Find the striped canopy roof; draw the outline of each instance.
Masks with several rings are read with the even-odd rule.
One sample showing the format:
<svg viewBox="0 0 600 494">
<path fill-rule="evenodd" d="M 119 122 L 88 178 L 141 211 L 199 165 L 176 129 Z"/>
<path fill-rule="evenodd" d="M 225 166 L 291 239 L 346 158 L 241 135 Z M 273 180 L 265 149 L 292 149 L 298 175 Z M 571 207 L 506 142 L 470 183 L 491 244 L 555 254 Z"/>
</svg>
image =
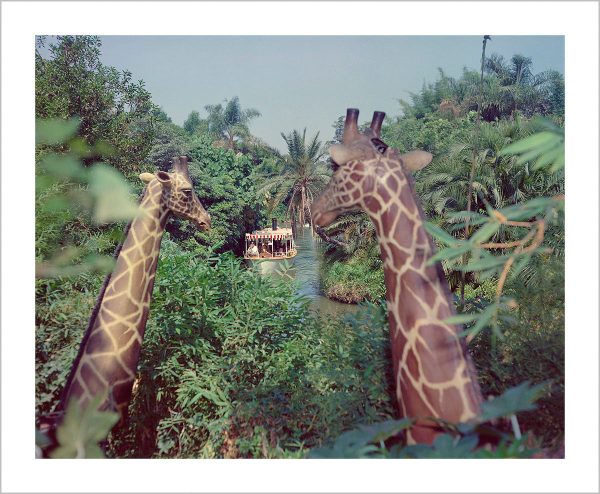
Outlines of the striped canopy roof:
<svg viewBox="0 0 600 494">
<path fill-rule="evenodd" d="M 292 228 L 281 228 L 274 231 L 271 229 L 266 229 L 258 231 L 251 233 L 246 233 L 246 239 L 271 239 L 275 240 L 292 239 Z"/>
<path fill-rule="evenodd" d="M 247 239 L 272 239 L 276 240 L 289 239 L 291 238 L 291 234 L 253 234 L 247 233 L 246 236 Z"/>
</svg>

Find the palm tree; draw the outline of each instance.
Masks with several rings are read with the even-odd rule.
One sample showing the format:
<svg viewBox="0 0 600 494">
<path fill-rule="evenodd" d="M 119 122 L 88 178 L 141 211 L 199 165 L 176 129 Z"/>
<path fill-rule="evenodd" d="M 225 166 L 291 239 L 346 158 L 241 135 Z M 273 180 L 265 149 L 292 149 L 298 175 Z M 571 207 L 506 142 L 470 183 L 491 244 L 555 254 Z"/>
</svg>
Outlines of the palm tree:
<svg viewBox="0 0 600 494">
<path fill-rule="evenodd" d="M 312 224 L 311 205 L 314 200 L 329 181 L 330 174 L 322 159 L 325 153 L 318 138 L 318 132 L 308 143 L 306 137 L 306 127 L 301 135 L 296 129 L 288 134 L 280 133 L 287 144 L 288 154 L 283 159 L 283 168 L 281 174 L 267 178 L 263 185 L 258 189 L 258 194 L 263 196 L 269 201 L 269 211 L 273 210 L 278 205 L 283 202 L 287 204 L 289 216 L 293 223 L 297 220 L 303 225 L 308 218 Z"/>
<path fill-rule="evenodd" d="M 374 245 L 378 245 L 375 226 L 369 217 L 364 211 L 342 214 L 330 225 L 321 231 L 325 234 L 325 238 L 318 230 L 319 235 L 329 244 L 325 252 L 334 259 L 347 259 L 359 250 L 367 251 L 372 249 Z M 379 256 L 377 251 L 374 256 Z"/>
<path fill-rule="evenodd" d="M 536 113 L 550 114 L 557 110 L 549 101 L 550 97 L 558 98 L 559 102 L 565 88 L 560 85 L 565 83 L 561 74 L 555 71 L 549 71 L 533 74 L 531 68 L 533 63 L 531 58 L 520 54 L 514 55 L 508 63 L 501 55 L 492 54 L 485 62 L 485 68 L 487 73 L 485 97 L 486 102 L 492 101 L 498 104 L 501 114 L 506 115 L 518 110 L 525 115 L 530 116 Z"/>
<path fill-rule="evenodd" d="M 250 134 L 248 125 L 251 119 L 260 116 L 260 112 L 252 108 L 243 110 L 239 102 L 239 98 L 236 96 L 229 101 L 226 100 L 225 108 L 222 104 L 204 106 L 208 114 L 208 122 L 209 132 L 222 142 L 227 149 L 235 149 L 236 145 L 239 140 L 248 138 Z"/>
<path fill-rule="evenodd" d="M 474 132 L 469 141 L 455 144 L 448 154 L 422 171 L 417 186 L 426 209 L 441 215 L 451 211 L 473 210 L 478 211 L 485 209 L 485 202 L 497 209 L 522 198 L 519 187 L 521 170 L 513 166 L 516 160 L 512 157 L 498 156 L 499 151 L 512 140 L 511 135 L 519 135 L 518 123 L 504 121 L 497 125 L 486 123 L 481 125 L 479 136 Z M 475 171 L 472 176 L 472 187 L 469 188 L 472 166 Z M 469 205 L 469 194 L 471 199 L 471 209 Z"/>
<path fill-rule="evenodd" d="M 421 171 L 416 182 L 416 187 L 426 212 L 433 216 L 446 217 L 447 213 L 468 210 L 468 198 L 465 192 L 468 188 L 471 168 L 475 156 L 475 172 L 473 176 L 471 196 L 472 211 L 485 213 L 486 203 L 497 210 L 541 195 L 553 195 L 561 193 L 563 180 L 561 173 L 549 174 L 543 170 L 532 171 L 528 163 L 519 164 L 515 156 L 504 155 L 499 152 L 511 143 L 519 140 L 537 130 L 535 122 L 524 126 L 520 118 L 511 121 L 503 120 L 497 123 L 481 123 L 479 137 L 474 133 L 469 141 L 455 144 L 448 154 L 437 157 L 429 166 Z"/>
</svg>

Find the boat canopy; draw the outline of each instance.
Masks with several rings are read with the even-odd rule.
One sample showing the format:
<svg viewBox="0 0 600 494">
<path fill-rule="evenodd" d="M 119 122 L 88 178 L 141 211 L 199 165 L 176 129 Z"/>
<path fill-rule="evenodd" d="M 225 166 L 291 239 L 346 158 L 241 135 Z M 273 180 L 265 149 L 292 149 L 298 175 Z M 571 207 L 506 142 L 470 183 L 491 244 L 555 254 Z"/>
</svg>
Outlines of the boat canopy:
<svg viewBox="0 0 600 494">
<path fill-rule="evenodd" d="M 245 235 L 247 240 L 267 239 L 274 240 L 283 240 L 292 239 L 293 237 L 291 228 L 281 228 L 276 230 L 268 229 L 252 232 L 254 233 L 246 233 Z"/>
</svg>

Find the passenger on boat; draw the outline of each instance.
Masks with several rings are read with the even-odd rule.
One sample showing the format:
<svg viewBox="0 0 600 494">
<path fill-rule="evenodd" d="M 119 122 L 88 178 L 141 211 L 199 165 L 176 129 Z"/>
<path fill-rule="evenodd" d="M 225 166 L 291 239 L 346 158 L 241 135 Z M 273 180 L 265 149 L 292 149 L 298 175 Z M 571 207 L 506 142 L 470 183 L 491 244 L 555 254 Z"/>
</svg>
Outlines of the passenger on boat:
<svg viewBox="0 0 600 494">
<path fill-rule="evenodd" d="M 255 257 L 259 256 L 259 252 L 257 247 L 254 242 L 251 242 L 251 243 L 248 249 L 248 255 L 254 257 Z"/>
</svg>

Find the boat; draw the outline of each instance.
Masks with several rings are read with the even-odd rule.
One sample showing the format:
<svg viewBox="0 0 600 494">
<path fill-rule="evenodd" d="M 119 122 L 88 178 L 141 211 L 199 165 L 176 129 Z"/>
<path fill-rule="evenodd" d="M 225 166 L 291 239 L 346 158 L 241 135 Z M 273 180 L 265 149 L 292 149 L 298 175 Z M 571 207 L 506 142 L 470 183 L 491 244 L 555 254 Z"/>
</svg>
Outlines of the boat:
<svg viewBox="0 0 600 494">
<path fill-rule="evenodd" d="M 280 261 L 292 259 L 297 255 L 297 251 L 293 236 L 292 228 L 282 227 L 278 227 L 277 219 L 273 218 L 271 227 L 255 231 L 245 234 L 245 240 L 244 259 L 252 261 L 260 262 L 263 271 L 273 262 L 278 265 Z M 275 268 L 276 266 L 269 266 Z"/>
</svg>

